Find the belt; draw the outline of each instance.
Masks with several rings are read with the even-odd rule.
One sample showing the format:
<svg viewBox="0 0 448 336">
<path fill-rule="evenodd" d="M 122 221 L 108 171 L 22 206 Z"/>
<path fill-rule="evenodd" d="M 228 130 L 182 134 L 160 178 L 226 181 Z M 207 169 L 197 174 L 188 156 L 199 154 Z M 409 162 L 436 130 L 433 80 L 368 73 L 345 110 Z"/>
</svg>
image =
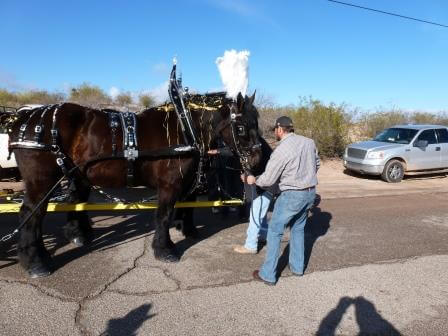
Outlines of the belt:
<svg viewBox="0 0 448 336">
<path fill-rule="evenodd" d="M 290 191 L 313 191 L 315 188 L 315 186 L 311 186 L 313 187 L 310 187 L 302 189 L 290 189 L 284 190 L 281 192 Z"/>
</svg>

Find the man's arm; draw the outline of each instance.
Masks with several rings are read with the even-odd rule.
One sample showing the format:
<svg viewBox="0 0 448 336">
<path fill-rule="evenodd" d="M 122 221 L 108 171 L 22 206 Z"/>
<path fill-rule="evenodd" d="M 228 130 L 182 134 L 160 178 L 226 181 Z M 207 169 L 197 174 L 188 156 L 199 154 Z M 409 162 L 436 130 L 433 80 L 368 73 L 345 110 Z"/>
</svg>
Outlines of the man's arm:
<svg viewBox="0 0 448 336">
<path fill-rule="evenodd" d="M 272 154 L 267 164 L 265 172 L 256 179 L 256 184 L 260 187 L 264 188 L 269 187 L 273 185 L 277 182 L 281 175 L 283 171 L 286 164 L 286 158 L 281 151 L 275 150 Z M 248 183 L 250 182 L 248 176 Z"/>
</svg>

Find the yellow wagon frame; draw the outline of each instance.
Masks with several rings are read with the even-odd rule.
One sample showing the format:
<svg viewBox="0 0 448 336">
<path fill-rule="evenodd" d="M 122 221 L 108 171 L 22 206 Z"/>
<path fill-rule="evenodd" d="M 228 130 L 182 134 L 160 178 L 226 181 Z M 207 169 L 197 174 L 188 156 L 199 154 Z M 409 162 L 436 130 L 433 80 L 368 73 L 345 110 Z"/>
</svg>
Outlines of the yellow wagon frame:
<svg viewBox="0 0 448 336">
<path fill-rule="evenodd" d="M 143 210 L 152 210 L 157 208 L 158 206 L 157 202 L 136 202 L 134 203 L 59 203 L 49 203 L 47 207 L 47 212 L 57 212 L 80 211 L 111 211 L 109 210 L 118 211 Z M 242 205 L 243 201 L 239 199 L 233 200 L 206 201 L 186 202 L 177 202 L 175 206 L 177 208 L 198 208 L 211 207 L 234 206 Z M 19 212 L 21 205 L 20 203 L 4 203 L 0 205 L 0 214 L 5 213 L 15 213 Z"/>
</svg>

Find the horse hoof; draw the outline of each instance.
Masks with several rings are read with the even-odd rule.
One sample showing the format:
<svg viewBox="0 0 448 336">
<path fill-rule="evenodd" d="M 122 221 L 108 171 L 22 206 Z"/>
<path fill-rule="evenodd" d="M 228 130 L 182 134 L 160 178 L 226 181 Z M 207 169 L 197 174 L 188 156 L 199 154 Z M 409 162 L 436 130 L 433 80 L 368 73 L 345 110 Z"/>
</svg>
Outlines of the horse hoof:
<svg viewBox="0 0 448 336">
<path fill-rule="evenodd" d="M 86 238 L 82 236 L 78 236 L 80 237 L 76 237 L 72 239 L 71 240 L 71 241 L 75 246 L 80 247 L 84 246 L 90 243 L 93 240 L 90 238 Z"/>
<path fill-rule="evenodd" d="M 47 266 L 41 265 L 37 266 L 35 266 L 29 269 L 28 272 L 29 276 L 33 279 L 40 278 L 48 276 L 52 273 L 50 269 Z"/>
<path fill-rule="evenodd" d="M 180 261 L 180 259 L 176 254 L 172 253 L 167 253 L 169 254 L 161 255 L 155 255 L 155 258 L 163 262 L 170 263 L 176 263 Z"/>
<path fill-rule="evenodd" d="M 77 238 L 73 238 L 71 241 L 75 246 L 80 247 L 84 246 L 85 244 L 85 239 L 82 237 L 75 237 Z"/>
<path fill-rule="evenodd" d="M 174 254 L 170 254 L 165 257 L 164 261 L 168 263 L 176 263 L 180 261 L 180 258 L 176 255 Z"/>
</svg>

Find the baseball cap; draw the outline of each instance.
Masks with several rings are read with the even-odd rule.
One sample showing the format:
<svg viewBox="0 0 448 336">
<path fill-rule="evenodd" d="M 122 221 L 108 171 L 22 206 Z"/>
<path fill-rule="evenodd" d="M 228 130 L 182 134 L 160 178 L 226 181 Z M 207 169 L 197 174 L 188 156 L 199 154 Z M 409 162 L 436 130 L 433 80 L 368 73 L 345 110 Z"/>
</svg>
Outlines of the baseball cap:
<svg viewBox="0 0 448 336">
<path fill-rule="evenodd" d="M 275 128 L 279 126 L 284 127 L 293 127 L 293 123 L 291 119 L 292 118 L 290 118 L 286 116 L 282 116 L 278 118 L 277 119 L 274 126 L 273 126 L 271 130 L 273 131 Z"/>
</svg>

